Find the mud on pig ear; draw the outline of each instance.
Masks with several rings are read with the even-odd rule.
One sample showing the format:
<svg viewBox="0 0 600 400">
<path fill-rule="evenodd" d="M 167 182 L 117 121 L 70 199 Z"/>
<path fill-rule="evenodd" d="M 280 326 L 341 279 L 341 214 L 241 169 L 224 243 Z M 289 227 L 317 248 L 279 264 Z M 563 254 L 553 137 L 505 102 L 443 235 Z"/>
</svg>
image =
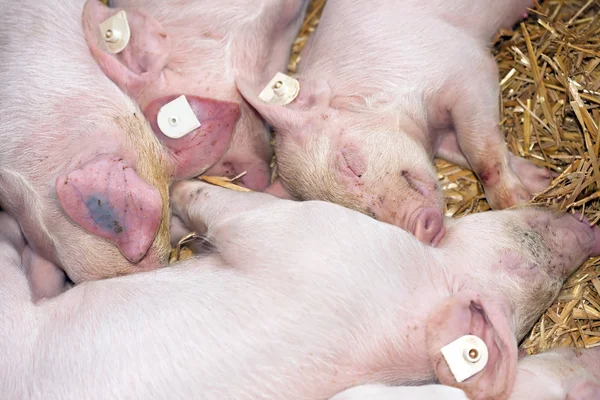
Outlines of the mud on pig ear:
<svg viewBox="0 0 600 400">
<path fill-rule="evenodd" d="M 135 98 L 147 83 L 157 79 L 169 60 L 170 44 L 170 39 L 163 27 L 152 17 L 137 9 L 108 8 L 98 0 L 87 0 L 83 8 L 82 19 L 84 35 L 93 56 L 106 75 L 123 90 L 131 96 Z"/>
<path fill-rule="evenodd" d="M 259 94 L 269 85 L 278 85 L 276 78 L 262 85 L 258 85 L 248 79 L 237 76 L 236 79 L 236 84 L 239 91 L 246 101 L 277 131 L 282 133 L 292 131 L 296 128 L 301 127 L 314 118 L 316 113 L 325 113 L 330 110 L 331 96 L 331 90 L 328 84 L 325 80 L 306 80 L 300 79 L 297 81 L 299 85 L 298 92 L 295 98 L 287 104 L 282 104 L 275 101 L 271 102 L 267 102 L 259 98 Z M 294 90 L 288 86 L 287 90 Z M 287 77 L 293 81 L 295 79 Z"/>
<path fill-rule="evenodd" d="M 135 171 L 121 158 L 114 155 L 102 154 L 64 176 L 58 176 L 55 185 L 59 202 L 65 213 L 77 224 L 90 233 L 105 239 L 116 245 L 125 258 L 132 263 L 137 263 L 144 257 L 156 237 L 162 217 L 162 200 L 158 189 L 141 179 Z"/>
<path fill-rule="evenodd" d="M 483 301 L 478 294 L 470 292 L 461 292 L 450 297 L 431 313 L 427 322 L 427 343 L 429 356 L 438 379 L 442 384 L 460 388 L 472 399 L 494 399 L 506 398 L 512 390 L 515 378 L 517 362 L 517 344 L 506 314 L 492 304 Z M 472 349 L 468 345 L 463 349 L 459 346 L 454 354 L 458 357 L 450 361 L 454 368 L 471 368 L 476 359 L 483 361 L 487 355 L 487 361 L 479 372 L 459 382 L 457 377 L 450 368 L 448 359 L 452 356 L 443 356 L 441 349 L 467 335 L 473 335 L 480 339 L 482 349 Z"/>
</svg>

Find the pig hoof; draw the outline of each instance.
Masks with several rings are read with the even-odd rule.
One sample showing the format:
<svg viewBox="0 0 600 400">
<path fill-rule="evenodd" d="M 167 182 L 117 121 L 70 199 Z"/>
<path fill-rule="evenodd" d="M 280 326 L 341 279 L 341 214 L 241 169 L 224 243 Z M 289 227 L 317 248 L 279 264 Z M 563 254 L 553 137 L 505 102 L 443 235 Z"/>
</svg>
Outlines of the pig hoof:
<svg viewBox="0 0 600 400">
<path fill-rule="evenodd" d="M 445 232 L 443 217 L 442 213 L 438 209 L 432 208 L 426 208 L 420 211 L 413 224 L 412 232 L 417 239 L 426 244 L 436 246 L 444 236 Z"/>
<path fill-rule="evenodd" d="M 544 190 L 549 185 L 552 175 L 549 169 L 539 167 L 533 163 L 523 158 L 510 154 L 509 162 L 511 168 L 518 177 L 527 190 L 532 194 L 536 194 Z"/>
</svg>

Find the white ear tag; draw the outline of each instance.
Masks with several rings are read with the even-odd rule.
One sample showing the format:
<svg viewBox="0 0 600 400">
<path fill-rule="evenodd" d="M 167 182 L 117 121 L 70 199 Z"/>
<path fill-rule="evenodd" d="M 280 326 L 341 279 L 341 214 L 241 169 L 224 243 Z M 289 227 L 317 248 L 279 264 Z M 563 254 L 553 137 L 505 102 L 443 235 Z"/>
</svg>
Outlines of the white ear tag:
<svg viewBox="0 0 600 400">
<path fill-rule="evenodd" d="M 106 44 L 109 52 L 113 54 L 119 53 L 125 49 L 129 42 L 131 34 L 127 18 L 126 12 L 122 10 L 106 20 L 99 25 L 102 37 Z"/>
<path fill-rule="evenodd" d="M 481 371 L 486 366 L 488 359 L 488 350 L 484 341 L 478 337 L 473 335 L 465 335 L 445 346 L 441 348 L 441 352 L 457 382 L 460 383 Z"/>
<path fill-rule="evenodd" d="M 157 115 L 157 122 L 158 126 L 164 135 L 170 138 L 178 139 L 186 135 L 201 126 L 184 94 L 163 106 L 162 106 Z"/>
<path fill-rule="evenodd" d="M 289 104 L 296 98 L 299 93 L 300 88 L 299 81 L 282 73 L 278 72 L 276 74 L 258 96 L 260 100 L 268 104 L 281 106 Z"/>
</svg>

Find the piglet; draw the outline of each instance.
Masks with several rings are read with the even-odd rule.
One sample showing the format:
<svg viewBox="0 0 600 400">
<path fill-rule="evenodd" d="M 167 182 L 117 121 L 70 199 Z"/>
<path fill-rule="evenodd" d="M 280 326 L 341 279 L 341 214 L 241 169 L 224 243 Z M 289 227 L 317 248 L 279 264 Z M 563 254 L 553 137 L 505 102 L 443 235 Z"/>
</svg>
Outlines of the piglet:
<svg viewBox="0 0 600 400">
<path fill-rule="evenodd" d="M 514 391 L 510 398 L 512 400 L 528 400 L 533 398 L 548 400 L 595 400 L 600 399 L 600 348 L 583 349 L 565 348 L 557 348 L 535 355 L 525 357 L 519 361 Z"/>
<path fill-rule="evenodd" d="M 264 190 L 270 182 L 270 165 L 272 152 L 269 142 L 269 130 L 260 116 L 242 98 L 235 85 L 235 78 L 240 70 L 258 80 L 268 79 L 275 72 L 286 68 L 293 41 L 298 31 L 309 0 L 206 0 L 165 2 L 160 0 L 112 0 L 110 9 L 96 0 L 87 0 L 83 17 L 86 40 L 94 56 L 107 75 L 138 102 L 161 142 L 169 149 L 171 157 L 180 161 L 174 175 L 179 179 L 202 174 L 227 176 L 232 178 L 245 172 L 238 183 L 255 190 Z M 107 51 L 97 27 L 102 21 L 124 11 L 131 33 L 131 42 L 122 52 L 115 54 Z M 172 108 L 173 101 L 187 102 L 193 120 L 198 123 L 184 129 L 182 116 L 186 115 L 185 106 Z M 181 119 L 179 126 L 173 129 L 168 118 Z"/>
<path fill-rule="evenodd" d="M 378 384 L 369 384 L 350 388 L 332 397 L 328 400 L 424 400 L 469 400 L 462 390 L 448 386 L 436 384 L 417 386 L 389 386 Z"/>
<path fill-rule="evenodd" d="M 436 248 L 423 245 L 410 233 L 347 208 L 323 201 L 294 202 L 262 193 L 237 192 L 196 181 L 182 181 L 171 186 L 172 211 L 189 228 L 204 234 L 213 251 L 162 269 L 110 279 L 85 282 L 51 300 L 32 306 L 20 263 L 24 245 L 15 222 L 0 215 L 0 319 L 4 332 L 0 340 L 0 391 L 7 398 L 49 398 L 74 399 L 139 398 L 149 399 L 192 398 L 201 393 L 204 399 L 327 399 L 353 386 L 372 383 L 416 385 L 436 382 L 461 389 L 471 399 L 505 399 L 512 390 L 517 363 L 517 343 L 555 298 L 565 278 L 590 255 L 600 255 L 600 230 L 571 215 L 556 214 L 534 208 L 477 213 L 448 223 L 447 239 Z M 477 363 L 479 370 L 458 383 L 441 349 L 457 342 L 462 355 L 465 336 L 478 338 L 479 354 L 487 351 L 487 363 Z"/>
<path fill-rule="evenodd" d="M 600 348 L 587 349 L 558 348 L 540 354 L 526 357 L 518 362 L 514 390 L 508 399 L 513 400 L 528 400 L 532 399 L 549 400 L 600 400 Z M 371 384 L 350 388 L 334 396 L 329 400 L 386 400 L 419 399 L 426 400 L 467 399 L 460 390 L 446 386 L 440 385 L 406 386 L 389 386 L 378 384 Z"/>
<path fill-rule="evenodd" d="M 157 268 L 165 263 L 169 250 L 169 219 L 168 186 L 173 168 L 139 108 L 104 74 L 90 55 L 80 22 L 84 1 L 27 0 L 23 1 L 1 0 L 2 20 L 0 27 L 0 79 L 3 89 L 0 99 L 0 206 L 16 218 L 29 245 L 23 257 L 36 297 L 52 296 L 62 289 L 66 274 L 74 283 Z"/>
<path fill-rule="evenodd" d="M 286 104 L 260 100 L 258 96 L 266 82 L 240 76 L 238 85 L 243 95 L 277 131 L 275 149 L 280 180 L 271 193 L 305 199 L 327 200 L 362 212 L 410 231 L 423 243 L 437 245 L 444 235 L 443 198 L 432 159 L 437 156 L 474 171 L 483 185 L 487 199 L 494 210 L 524 203 L 548 184 L 551 173 L 509 152 L 499 125 L 499 91 L 497 66 L 489 50 L 489 43 L 498 28 L 510 26 L 520 18 L 532 0 L 462 0 L 450 2 L 439 0 L 370 1 L 328 0 L 318 28 L 307 44 L 298 67 L 299 92 L 293 101 Z M 289 85 L 288 92 L 294 93 L 294 85 Z"/>
</svg>

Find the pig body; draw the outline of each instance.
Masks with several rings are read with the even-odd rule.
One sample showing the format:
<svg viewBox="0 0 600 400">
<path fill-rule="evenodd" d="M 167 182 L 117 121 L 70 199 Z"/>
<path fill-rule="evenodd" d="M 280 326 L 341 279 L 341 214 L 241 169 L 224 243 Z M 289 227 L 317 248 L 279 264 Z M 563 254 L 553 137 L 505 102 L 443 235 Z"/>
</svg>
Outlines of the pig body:
<svg viewBox="0 0 600 400">
<path fill-rule="evenodd" d="M 0 346 L 0 391 L 8 398 L 117 398 L 187 398 L 201 392 L 204 399 L 327 399 L 352 386 L 377 382 L 384 384 L 424 384 L 438 379 L 442 384 L 460 387 L 471 398 L 503 398 L 512 387 L 517 358 L 516 338 L 521 338 L 556 295 L 565 277 L 589 255 L 600 253 L 599 231 L 569 215 L 555 215 L 535 209 L 480 213 L 450 223 L 445 243 L 437 248 L 424 246 L 406 231 L 334 204 L 319 201 L 299 202 L 279 199 L 263 193 L 240 193 L 195 181 L 175 183 L 171 193 L 173 213 L 189 228 L 203 233 L 214 250 L 168 268 L 116 278 L 83 283 L 53 299 L 32 306 L 19 264 L 24 245 L 13 222 L 3 217 L 0 286 L 3 297 L 0 313 L 4 334 Z M 440 348 L 466 333 L 482 337 L 489 349 L 489 360 L 483 372 L 458 385 L 441 357 Z"/>
<path fill-rule="evenodd" d="M 462 390 L 453 387 L 441 385 L 403 386 L 389 386 L 378 384 L 369 384 L 348 389 L 334 396 L 330 400 L 409 400 L 413 399 L 424 400 L 469 400 Z"/>
<path fill-rule="evenodd" d="M 86 37 L 94 54 L 106 73 L 139 103 L 157 135 L 170 151 L 173 158 L 190 157 L 175 173 L 179 179 L 203 174 L 233 177 L 246 172 L 239 182 L 243 185 L 255 190 L 264 190 L 270 182 L 270 162 L 272 155 L 268 128 L 260 116 L 243 99 L 235 86 L 235 77 L 242 72 L 256 79 L 268 79 L 277 71 L 286 69 L 293 41 L 299 29 L 308 0 L 265 0 L 223 1 L 205 0 L 199 1 L 181 0 L 167 4 L 158 0 L 112 0 L 110 10 L 95 0 L 89 0 L 84 17 L 84 24 L 94 27 L 105 18 L 124 9 L 129 15 L 132 34 L 137 36 L 142 43 L 125 49 L 122 54 L 114 56 L 100 49 L 96 30 L 86 30 Z M 177 140 L 166 137 L 157 124 L 158 113 L 162 106 L 181 94 L 187 96 L 202 126 L 211 121 L 215 124 L 208 128 L 200 128 Z M 231 112 L 212 119 L 210 109 L 227 107 Z M 195 143 L 191 148 L 186 147 L 187 154 L 180 149 L 180 143 L 188 141 Z"/>
<path fill-rule="evenodd" d="M 18 220 L 30 248 L 24 258 L 35 292 L 44 297 L 61 290 L 66 275 L 75 282 L 156 268 L 166 262 L 169 250 L 169 224 L 168 185 L 172 168 L 164 156 L 163 149 L 137 106 L 105 76 L 89 53 L 80 23 L 84 1 L 59 2 L 30 0 L 24 1 L 1 0 L 0 5 L 3 15 L 0 33 L 4 38 L 0 43 L 0 81 L 3 87 L 0 106 L 4 114 L 0 121 L 0 206 Z"/>
<path fill-rule="evenodd" d="M 558 348 L 539 354 L 521 359 L 518 364 L 514 389 L 509 398 L 511 400 L 526 400 L 530 399 L 551 400 L 595 400 L 600 398 L 600 349 L 588 349 Z M 457 389 L 440 385 L 406 386 L 387 386 L 379 384 L 370 384 L 347 389 L 329 400 L 398 400 L 411 398 L 426 399 L 468 399 Z"/>
<path fill-rule="evenodd" d="M 548 400 L 592 400 L 600 398 L 600 349 L 596 348 L 588 349 L 558 348 L 546 352 L 526 357 L 520 360 L 518 365 L 514 391 L 510 398 L 512 400 L 525 400 L 533 398 Z"/>
<path fill-rule="evenodd" d="M 248 81 L 239 80 L 240 91 L 277 131 L 275 148 L 281 185 L 292 197 L 331 201 L 360 211 L 413 232 L 423 242 L 436 245 L 444 235 L 442 194 L 438 184 L 432 158 L 438 156 L 473 170 L 483 184 L 491 208 L 500 209 L 526 202 L 532 194 L 544 188 L 549 181 L 550 173 L 509 152 L 499 127 L 499 89 L 496 64 L 489 50 L 489 43 L 498 28 L 513 25 L 532 2 L 528 0 L 493 1 L 465 0 L 454 2 L 409 0 L 405 1 L 375 0 L 359 10 L 351 0 L 328 0 L 318 27 L 303 51 L 297 74 L 300 85 L 299 97 L 285 107 L 261 102 L 256 95 L 261 88 Z"/>
</svg>

